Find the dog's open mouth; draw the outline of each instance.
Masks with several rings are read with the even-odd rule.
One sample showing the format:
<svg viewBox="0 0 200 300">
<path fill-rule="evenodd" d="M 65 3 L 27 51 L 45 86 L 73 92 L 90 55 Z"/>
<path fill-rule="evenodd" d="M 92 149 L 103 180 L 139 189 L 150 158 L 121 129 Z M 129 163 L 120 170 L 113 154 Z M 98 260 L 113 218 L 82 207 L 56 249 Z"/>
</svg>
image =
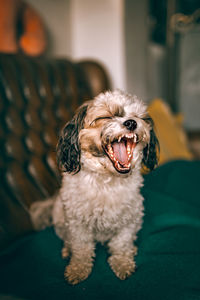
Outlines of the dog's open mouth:
<svg viewBox="0 0 200 300">
<path fill-rule="evenodd" d="M 121 173 L 127 173 L 130 171 L 131 167 L 131 163 L 133 156 L 133 151 L 138 142 L 138 138 L 137 134 L 130 133 L 119 137 L 111 143 L 107 144 L 104 148 L 106 153 L 107 154 L 116 170 Z"/>
</svg>

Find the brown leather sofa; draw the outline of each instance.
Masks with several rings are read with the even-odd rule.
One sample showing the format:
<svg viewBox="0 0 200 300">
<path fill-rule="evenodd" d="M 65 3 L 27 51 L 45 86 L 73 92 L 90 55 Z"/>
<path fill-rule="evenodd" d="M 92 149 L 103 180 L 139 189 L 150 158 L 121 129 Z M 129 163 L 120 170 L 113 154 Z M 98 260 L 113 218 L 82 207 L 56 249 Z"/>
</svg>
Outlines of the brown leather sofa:
<svg viewBox="0 0 200 300">
<path fill-rule="evenodd" d="M 0 251 L 18 237 L 31 231 L 32 227 L 28 213 L 28 209 L 33 201 L 43 199 L 53 194 L 59 186 L 60 182 L 60 177 L 55 158 L 55 147 L 57 142 L 59 131 L 66 121 L 70 119 L 78 106 L 85 100 L 91 98 L 110 87 L 109 79 L 103 67 L 98 63 L 91 61 L 74 62 L 64 59 L 29 58 L 22 55 L 14 55 L 0 54 Z"/>
</svg>

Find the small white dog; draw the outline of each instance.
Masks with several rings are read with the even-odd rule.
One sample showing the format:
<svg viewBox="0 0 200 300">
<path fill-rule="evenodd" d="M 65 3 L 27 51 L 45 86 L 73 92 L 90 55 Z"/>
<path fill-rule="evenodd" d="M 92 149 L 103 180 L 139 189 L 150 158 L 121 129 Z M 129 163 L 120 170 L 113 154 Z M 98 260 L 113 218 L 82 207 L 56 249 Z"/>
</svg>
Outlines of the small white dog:
<svg viewBox="0 0 200 300">
<path fill-rule="evenodd" d="M 92 269 L 95 252 L 95 242 L 107 243 L 110 254 L 108 261 L 116 276 L 123 280 L 135 270 L 134 256 L 136 252 L 136 248 L 133 243 L 136 239 L 136 235 L 142 224 L 143 210 L 143 198 L 140 191 L 143 181 L 141 174 L 141 166 L 143 165 L 152 170 L 157 163 L 156 151 L 158 142 L 154 132 L 152 119 L 147 114 L 146 106 L 137 97 L 118 91 L 102 93 L 93 100 L 85 103 L 81 106 L 72 120 L 66 124 L 62 131 L 57 148 L 58 165 L 64 170 L 62 184 L 57 196 L 49 200 L 35 203 L 31 208 L 31 216 L 36 228 L 40 229 L 50 224 L 50 216 L 55 227 L 55 231 L 64 242 L 62 253 L 63 257 L 71 256 L 71 260 L 65 271 L 65 276 L 69 283 L 76 284 L 88 277 Z"/>
</svg>

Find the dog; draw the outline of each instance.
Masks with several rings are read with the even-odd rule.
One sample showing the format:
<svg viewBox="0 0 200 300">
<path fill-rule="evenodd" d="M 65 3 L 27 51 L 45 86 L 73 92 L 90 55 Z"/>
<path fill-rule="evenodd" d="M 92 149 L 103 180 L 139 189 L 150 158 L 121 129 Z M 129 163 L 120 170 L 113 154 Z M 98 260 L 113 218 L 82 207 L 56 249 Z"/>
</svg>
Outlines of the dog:
<svg viewBox="0 0 200 300">
<path fill-rule="evenodd" d="M 40 229 L 53 223 L 56 233 L 64 242 L 62 253 L 63 258 L 72 257 L 65 271 L 65 277 L 70 284 L 76 284 L 86 279 L 91 272 L 95 255 L 95 243 L 99 242 L 107 245 L 109 253 L 108 263 L 117 277 L 123 280 L 130 276 L 135 270 L 134 256 L 137 252 L 134 242 L 142 225 L 143 213 L 143 197 L 140 192 L 143 182 L 143 178 L 141 174 L 141 166 L 152 171 L 157 164 L 158 142 L 153 126 L 153 122 L 148 114 L 146 105 L 136 97 L 119 90 L 102 93 L 90 101 L 85 102 L 78 110 L 72 120 L 65 125 L 60 136 L 57 147 L 57 156 L 58 164 L 63 172 L 61 188 L 56 196 L 46 201 L 36 202 L 31 208 L 31 217 L 36 229 Z"/>
</svg>

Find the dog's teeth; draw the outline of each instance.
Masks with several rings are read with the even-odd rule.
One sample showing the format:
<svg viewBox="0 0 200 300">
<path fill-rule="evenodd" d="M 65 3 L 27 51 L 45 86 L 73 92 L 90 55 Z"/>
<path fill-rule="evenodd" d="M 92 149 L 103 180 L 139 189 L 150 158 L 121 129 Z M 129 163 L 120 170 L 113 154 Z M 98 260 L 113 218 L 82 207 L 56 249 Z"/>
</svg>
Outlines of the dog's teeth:
<svg viewBox="0 0 200 300">
<path fill-rule="evenodd" d="M 138 142 L 137 141 L 137 136 L 138 135 L 134 134 L 134 143 Z"/>
<path fill-rule="evenodd" d="M 120 142 L 122 137 L 121 136 L 118 138 L 118 142 Z"/>
<path fill-rule="evenodd" d="M 125 137 L 131 139 L 129 138 L 133 138 L 134 134 L 132 133 L 128 133 L 130 134 L 126 134 Z"/>
<path fill-rule="evenodd" d="M 109 143 L 108 148 L 109 152 L 113 153 L 111 152 L 113 152 L 112 147 Z"/>
</svg>

